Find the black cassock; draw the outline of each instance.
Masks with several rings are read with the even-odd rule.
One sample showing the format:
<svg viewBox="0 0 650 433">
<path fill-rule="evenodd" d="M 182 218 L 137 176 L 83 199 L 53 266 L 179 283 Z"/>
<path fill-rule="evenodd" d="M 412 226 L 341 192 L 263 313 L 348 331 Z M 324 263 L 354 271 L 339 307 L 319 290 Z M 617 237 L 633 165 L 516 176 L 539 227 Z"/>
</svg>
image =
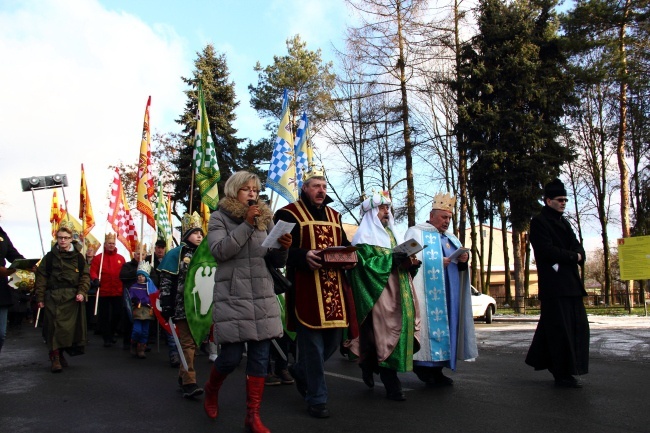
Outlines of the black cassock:
<svg viewBox="0 0 650 433">
<path fill-rule="evenodd" d="M 539 279 L 539 296 L 541 304 L 541 313 L 538 325 L 525 362 L 538 370 L 547 369 L 557 375 L 579 375 L 588 373 L 589 343 L 589 325 L 582 298 L 586 295 L 578 269 L 578 265 L 584 262 L 585 254 L 584 250 L 578 241 L 568 221 L 558 212 L 548 207 L 544 207 L 541 213 L 531 221 L 530 240 L 534 251 Z M 578 253 L 583 258 L 578 262 Z"/>
</svg>

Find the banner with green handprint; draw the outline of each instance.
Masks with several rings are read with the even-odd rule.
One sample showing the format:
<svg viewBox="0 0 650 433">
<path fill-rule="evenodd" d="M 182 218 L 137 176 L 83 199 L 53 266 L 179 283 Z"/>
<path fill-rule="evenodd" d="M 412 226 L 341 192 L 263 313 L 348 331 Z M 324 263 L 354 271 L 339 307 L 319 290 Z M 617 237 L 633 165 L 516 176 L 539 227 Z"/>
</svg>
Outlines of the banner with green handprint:
<svg viewBox="0 0 650 433">
<path fill-rule="evenodd" d="M 214 280 L 217 264 L 208 246 L 207 238 L 204 238 L 196 250 L 189 265 L 186 277 L 184 294 L 186 318 L 191 332 L 194 339 L 199 346 L 208 335 L 212 324 L 212 309 Z"/>
</svg>

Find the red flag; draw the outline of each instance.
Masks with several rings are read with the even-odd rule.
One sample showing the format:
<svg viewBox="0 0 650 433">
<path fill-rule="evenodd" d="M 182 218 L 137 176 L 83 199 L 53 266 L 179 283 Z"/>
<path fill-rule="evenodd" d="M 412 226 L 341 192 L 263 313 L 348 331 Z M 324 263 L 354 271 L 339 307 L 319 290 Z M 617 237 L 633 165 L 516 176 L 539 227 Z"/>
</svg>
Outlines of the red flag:
<svg viewBox="0 0 650 433">
<path fill-rule="evenodd" d="M 50 221 L 52 225 L 52 236 L 55 237 L 59 226 L 59 224 L 62 219 L 62 209 L 59 204 L 56 190 L 54 190 L 53 193 L 51 208 L 50 217 Z"/>
<path fill-rule="evenodd" d="M 88 193 L 86 182 L 85 174 L 83 164 L 81 164 L 81 175 L 80 198 L 79 218 L 83 225 L 83 237 L 87 236 L 95 225 L 95 221 Z"/>
<path fill-rule="evenodd" d="M 145 112 L 142 136 L 140 150 L 138 165 L 137 181 L 137 209 L 146 217 L 148 224 L 155 229 L 155 222 L 153 209 L 151 203 L 151 199 L 155 194 L 151 162 L 150 137 L 149 114 L 149 109 L 151 102 L 151 97 L 149 96 Z"/>
<path fill-rule="evenodd" d="M 136 250 L 137 234 L 134 222 L 127 202 L 125 199 L 124 192 L 117 167 L 115 170 L 113 183 L 111 187 L 110 207 L 108 217 L 108 221 L 117 235 L 117 240 L 118 238 L 131 254 Z"/>
</svg>

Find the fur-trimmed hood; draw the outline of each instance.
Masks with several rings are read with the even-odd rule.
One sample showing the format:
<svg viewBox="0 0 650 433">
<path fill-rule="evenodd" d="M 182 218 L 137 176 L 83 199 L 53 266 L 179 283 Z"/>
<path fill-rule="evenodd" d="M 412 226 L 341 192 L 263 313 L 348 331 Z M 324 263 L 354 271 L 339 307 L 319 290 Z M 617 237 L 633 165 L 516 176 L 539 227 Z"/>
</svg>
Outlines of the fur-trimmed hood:
<svg viewBox="0 0 650 433">
<path fill-rule="evenodd" d="M 249 206 L 240 202 L 239 200 L 229 197 L 225 197 L 218 202 L 218 209 L 232 219 L 241 222 L 245 219 Z M 261 201 L 258 203 L 260 214 L 257 218 L 257 228 L 263 231 L 266 231 L 273 217 L 273 213 L 267 204 Z"/>
</svg>

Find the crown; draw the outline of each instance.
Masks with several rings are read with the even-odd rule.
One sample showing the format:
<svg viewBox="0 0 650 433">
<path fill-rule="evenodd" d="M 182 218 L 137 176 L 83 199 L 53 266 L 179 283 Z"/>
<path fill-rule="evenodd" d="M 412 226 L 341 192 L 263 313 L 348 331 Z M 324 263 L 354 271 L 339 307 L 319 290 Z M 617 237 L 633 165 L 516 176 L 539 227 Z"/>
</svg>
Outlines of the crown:
<svg viewBox="0 0 650 433">
<path fill-rule="evenodd" d="M 142 254 L 145 256 L 149 254 L 147 244 L 142 244 L 139 240 L 136 244 L 134 251 L 139 252 L 141 252 L 140 251 L 142 247 Z"/>
<path fill-rule="evenodd" d="M 448 193 L 439 193 L 434 196 L 432 204 L 432 210 L 444 210 L 448 211 L 453 212 L 454 207 L 456 202 L 456 198 Z"/>
<path fill-rule="evenodd" d="M 196 228 L 203 229 L 203 221 L 200 215 L 195 211 L 191 215 L 187 213 L 183 215 L 182 222 L 182 234 L 186 233 L 188 230 Z"/>
<path fill-rule="evenodd" d="M 137 271 L 143 272 L 149 275 L 151 270 L 151 265 L 149 262 L 142 260 L 144 261 L 140 261 L 137 268 Z"/>
<path fill-rule="evenodd" d="M 116 234 L 112 233 L 107 233 L 105 236 L 105 242 L 109 242 L 110 241 L 115 242 L 116 240 Z"/>
<path fill-rule="evenodd" d="M 70 220 L 65 219 L 60 222 L 58 227 L 59 229 L 64 227 L 69 229 L 72 233 L 72 235 L 74 239 L 78 239 L 79 235 L 77 228 L 76 228 L 74 223 Z"/>
<path fill-rule="evenodd" d="M 302 179 L 303 183 L 307 182 L 310 179 L 314 177 L 325 177 L 325 169 L 321 165 L 320 169 L 314 166 L 310 166 L 308 170 L 304 170 L 303 172 Z"/>
</svg>

